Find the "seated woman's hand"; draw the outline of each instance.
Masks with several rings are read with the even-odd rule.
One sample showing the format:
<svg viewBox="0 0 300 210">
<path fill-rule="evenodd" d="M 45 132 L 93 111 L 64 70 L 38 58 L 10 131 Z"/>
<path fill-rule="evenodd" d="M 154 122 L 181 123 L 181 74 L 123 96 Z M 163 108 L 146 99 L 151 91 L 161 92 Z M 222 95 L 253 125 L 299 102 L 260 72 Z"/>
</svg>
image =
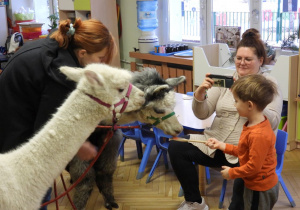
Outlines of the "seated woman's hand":
<svg viewBox="0 0 300 210">
<path fill-rule="evenodd" d="M 214 82 L 211 78 L 208 77 L 209 73 L 207 73 L 205 78 L 201 85 L 196 89 L 195 93 L 195 97 L 196 99 L 201 101 L 205 99 L 206 91 L 207 90 L 211 88 Z"/>
</svg>

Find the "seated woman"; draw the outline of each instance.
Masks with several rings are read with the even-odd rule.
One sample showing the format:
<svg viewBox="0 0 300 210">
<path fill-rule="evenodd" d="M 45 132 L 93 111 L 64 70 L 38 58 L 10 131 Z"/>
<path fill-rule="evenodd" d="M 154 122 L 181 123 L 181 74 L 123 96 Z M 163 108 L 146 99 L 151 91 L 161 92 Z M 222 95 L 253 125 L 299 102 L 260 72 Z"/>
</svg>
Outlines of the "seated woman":
<svg viewBox="0 0 300 210">
<path fill-rule="evenodd" d="M 178 208 L 180 210 L 187 210 L 191 209 L 196 210 L 209 209 L 200 193 L 198 175 L 194 163 L 205 166 L 217 168 L 224 166 L 235 167 L 239 165 L 238 158 L 224 153 L 216 149 L 211 149 L 200 143 L 191 143 L 171 141 L 168 149 L 171 163 L 174 171 L 183 189 L 185 200 Z M 205 140 L 211 138 L 215 138 L 223 142 L 237 146 L 243 126 L 247 119 L 239 115 L 234 105 L 234 99 L 232 93 L 229 88 L 213 87 L 213 80 L 207 76 L 203 82 L 196 90 L 194 94 L 192 109 L 196 117 L 204 120 L 216 112 L 216 116 L 210 128 L 204 131 L 204 135 L 198 135 L 196 134 L 190 135 L 190 139 Z M 253 74 L 260 74 L 273 81 L 277 84 L 276 80 L 267 73 L 263 71 L 263 66 L 266 56 L 264 45 L 257 30 L 255 29 L 248 29 L 244 33 L 240 42 L 237 47 L 235 61 L 236 71 L 233 76 L 235 80 L 246 75 Z M 263 113 L 269 120 L 276 135 L 279 123 L 281 119 L 282 103 L 283 103 L 281 93 L 278 88 L 279 93 L 268 106 L 264 109 Z M 243 188 L 244 184 L 242 179 L 235 179 L 232 200 L 229 210 L 240 210 L 244 209 L 243 198 Z"/>
</svg>

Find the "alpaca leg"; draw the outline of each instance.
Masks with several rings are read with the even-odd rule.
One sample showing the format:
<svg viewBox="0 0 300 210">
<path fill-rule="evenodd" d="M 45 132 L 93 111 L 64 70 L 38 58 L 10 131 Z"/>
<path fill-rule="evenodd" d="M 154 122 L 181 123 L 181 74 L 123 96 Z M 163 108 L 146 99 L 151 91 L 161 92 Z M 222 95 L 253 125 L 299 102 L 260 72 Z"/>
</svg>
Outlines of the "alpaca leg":
<svg viewBox="0 0 300 210">
<path fill-rule="evenodd" d="M 77 210 L 82 210 L 84 209 L 86 205 L 90 195 L 93 189 L 93 187 L 95 183 L 95 171 L 92 167 L 89 171 L 79 184 L 75 187 L 74 191 L 73 200 L 75 206 Z M 74 183 L 84 172 L 87 167 L 89 166 L 89 162 L 80 160 L 80 159 L 76 157 L 75 156 L 69 164 L 69 170 L 72 182 Z"/>
<path fill-rule="evenodd" d="M 101 173 L 97 173 L 96 178 L 96 180 L 97 186 L 104 199 L 106 208 L 111 210 L 113 208 L 117 208 L 119 207 L 115 200 L 114 196 L 113 181 L 113 174 L 106 174 L 99 172 Z"/>
<path fill-rule="evenodd" d="M 118 204 L 116 202 L 114 198 L 113 183 L 113 175 L 117 167 L 118 155 L 118 150 L 122 140 L 122 133 L 118 129 L 114 134 L 112 138 L 106 146 L 98 160 L 96 162 L 94 166 L 96 173 L 96 183 L 100 193 L 101 193 L 105 201 L 105 206 L 107 209 L 118 208 Z"/>
</svg>

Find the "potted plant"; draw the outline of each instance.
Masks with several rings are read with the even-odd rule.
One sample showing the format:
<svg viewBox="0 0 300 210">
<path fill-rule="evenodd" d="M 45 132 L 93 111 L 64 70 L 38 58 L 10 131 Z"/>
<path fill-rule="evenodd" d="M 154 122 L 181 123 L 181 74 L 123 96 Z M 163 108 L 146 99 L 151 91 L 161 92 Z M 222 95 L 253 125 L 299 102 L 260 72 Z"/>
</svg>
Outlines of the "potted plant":
<svg viewBox="0 0 300 210">
<path fill-rule="evenodd" d="M 58 24 L 57 22 L 59 18 L 57 13 L 53 14 L 48 17 L 46 17 L 50 20 L 50 24 L 47 25 L 51 28 L 49 29 L 48 30 L 50 34 L 50 31 L 56 28 L 57 28 Z"/>
<path fill-rule="evenodd" d="M 299 47 L 293 43 L 297 39 L 299 39 L 298 34 L 298 32 L 293 32 L 295 33 L 290 34 L 286 39 L 282 40 L 281 49 L 285 50 L 289 50 L 293 52 L 297 52 L 299 51 Z"/>
</svg>

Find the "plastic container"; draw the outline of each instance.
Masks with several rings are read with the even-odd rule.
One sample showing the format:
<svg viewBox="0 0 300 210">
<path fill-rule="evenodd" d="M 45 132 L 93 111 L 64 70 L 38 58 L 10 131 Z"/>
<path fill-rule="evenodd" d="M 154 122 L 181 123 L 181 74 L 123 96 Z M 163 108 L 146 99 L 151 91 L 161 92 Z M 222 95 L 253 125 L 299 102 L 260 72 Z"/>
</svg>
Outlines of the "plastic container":
<svg viewBox="0 0 300 210">
<path fill-rule="evenodd" d="M 138 41 L 139 49 L 140 53 L 150 53 L 148 52 L 153 51 L 155 46 L 159 44 L 158 38 L 155 34 L 154 31 L 142 31 L 142 35 L 139 37 Z"/>
<path fill-rule="evenodd" d="M 34 13 L 29 13 L 25 14 L 19 13 L 15 13 L 14 16 L 15 16 L 15 20 L 19 21 L 22 20 L 30 20 L 34 19 Z"/>
<path fill-rule="evenodd" d="M 29 22 L 21 22 L 17 24 L 20 26 L 20 32 L 24 32 L 26 33 L 33 32 L 41 32 L 42 28 L 41 30 L 43 24 L 45 23 Z"/>
<path fill-rule="evenodd" d="M 138 28 L 143 31 L 151 31 L 155 30 L 158 26 L 157 12 L 156 11 L 158 7 L 157 4 L 157 0 L 153 0 L 149 1 L 150 0 L 146 1 L 137 1 L 137 18 Z"/>
<path fill-rule="evenodd" d="M 14 32 L 20 32 L 20 27 L 19 23 L 28 22 L 32 22 L 35 20 L 17 20 L 15 21 L 16 27 L 12 28 L 14 29 Z"/>
<path fill-rule="evenodd" d="M 284 125 L 287 120 L 287 116 L 283 116 L 282 118 L 281 116 L 281 120 L 278 127 L 279 130 L 283 130 L 282 129 Z"/>
<path fill-rule="evenodd" d="M 35 32 L 41 32 L 41 27 L 23 27 L 22 30 L 22 32 L 28 33 Z"/>
<path fill-rule="evenodd" d="M 25 33 L 27 32 L 22 32 L 23 38 L 26 39 L 32 39 L 39 38 L 39 36 L 43 33 L 41 32 L 31 32 Z"/>
<path fill-rule="evenodd" d="M 42 25 L 45 23 L 29 22 L 21 22 L 23 23 L 18 23 L 19 27 L 20 25 L 20 31 L 22 34 L 24 39 L 30 39 L 39 38 L 39 37 L 42 33 Z"/>
</svg>

